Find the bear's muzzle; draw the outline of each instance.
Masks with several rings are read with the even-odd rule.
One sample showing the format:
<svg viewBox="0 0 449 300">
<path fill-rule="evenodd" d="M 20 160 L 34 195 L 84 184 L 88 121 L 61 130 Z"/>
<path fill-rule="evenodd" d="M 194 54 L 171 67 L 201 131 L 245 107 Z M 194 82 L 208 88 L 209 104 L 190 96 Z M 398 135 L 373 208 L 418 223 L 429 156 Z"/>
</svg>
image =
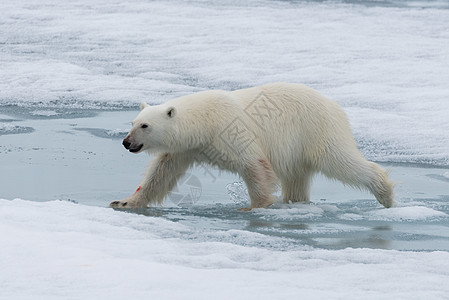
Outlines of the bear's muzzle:
<svg viewBox="0 0 449 300">
<path fill-rule="evenodd" d="M 122 143 L 125 148 L 131 152 L 135 153 L 140 151 L 142 149 L 143 145 L 144 144 L 135 145 L 131 142 L 129 136 L 125 138 Z"/>
</svg>

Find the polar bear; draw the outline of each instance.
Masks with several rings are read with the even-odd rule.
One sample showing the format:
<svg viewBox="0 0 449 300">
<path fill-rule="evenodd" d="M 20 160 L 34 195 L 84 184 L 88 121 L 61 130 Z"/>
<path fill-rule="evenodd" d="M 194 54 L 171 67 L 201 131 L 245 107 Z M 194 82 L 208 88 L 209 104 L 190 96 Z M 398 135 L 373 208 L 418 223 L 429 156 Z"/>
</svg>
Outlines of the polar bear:
<svg viewBox="0 0 449 300">
<path fill-rule="evenodd" d="M 275 202 L 273 194 L 280 182 L 284 202 L 309 202 L 311 181 L 314 174 L 320 172 L 330 178 L 336 179 L 350 186 L 369 190 L 384 207 L 391 207 L 393 203 L 393 186 L 384 170 L 377 164 L 366 160 L 359 151 L 352 135 L 347 116 L 339 105 L 305 85 L 288 83 L 274 83 L 261 86 L 232 91 L 213 90 L 201 92 L 171 100 L 159 105 L 151 106 L 145 103 L 141 103 L 141 111 L 132 123 L 132 129 L 123 141 L 124 147 L 134 153 L 146 151 L 154 156 L 143 179 L 135 193 L 124 200 L 111 202 L 110 206 L 116 208 L 141 208 L 151 204 L 160 204 L 187 169 L 196 163 L 205 163 L 239 174 L 246 183 L 250 199 L 250 207 L 241 210 L 267 207 Z"/>
</svg>

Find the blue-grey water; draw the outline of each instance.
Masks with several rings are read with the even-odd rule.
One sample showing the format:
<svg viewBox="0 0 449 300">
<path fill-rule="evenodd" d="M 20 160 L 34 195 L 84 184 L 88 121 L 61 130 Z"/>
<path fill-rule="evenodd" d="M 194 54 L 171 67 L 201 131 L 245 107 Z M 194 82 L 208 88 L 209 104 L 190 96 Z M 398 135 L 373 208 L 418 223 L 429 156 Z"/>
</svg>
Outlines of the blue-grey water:
<svg viewBox="0 0 449 300">
<path fill-rule="evenodd" d="M 370 194 L 348 188 L 319 176 L 315 179 L 312 191 L 312 202 L 308 204 L 287 204 L 277 203 L 267 210 L 259 209 L 249 212 L 239 212 L 238 209 L 249 204 L 244 185 L 238 177 L 206 166 L 196 168 L 189 171 L 189 178 L 182 180 L 175 191 L 166 199 L 163 206 L 132 212 L 179 222 L 197 229 L 185 235 L 185 239 L 214 240 L 220 238 L 210 233 L 236 229 L 256 232 L 266 236 L 283 237 L 282 244 L 276 238 L 272 244 L 253 246 L 274 248 L 284 250 L 300 245 L 309 245 L 317 248 L 336 249 L 351 247 L 409 250 L 449 250 L 449 169 L 420 165 L 382 164 L 389 169 L 393 181 L 397 182 L 396 193 L 397 208 L 385 209 Z M 87 205 L 108 206 L 110 201 L 127 197 L 136 188 L 150 158 L 147 154 L 134 155 L 126 151 L 120 143 L 130 126 L 130 120 L 137 114 L 136 110 L 92 112 L 72 111 L 38 110 L 26 113 L 12 109 L 0 116 L 4 123 L 11 125 L 8 134 L 1 134 L 0 157 L 0 198 L 9 199 L 19 198 L 34 201 L 65 200 Z M 246 241 L 238 240 L 233 242 L 250 246 L 258 240 Z M 15 130 L 11 128 L 30 128 Z"/>
</svg>

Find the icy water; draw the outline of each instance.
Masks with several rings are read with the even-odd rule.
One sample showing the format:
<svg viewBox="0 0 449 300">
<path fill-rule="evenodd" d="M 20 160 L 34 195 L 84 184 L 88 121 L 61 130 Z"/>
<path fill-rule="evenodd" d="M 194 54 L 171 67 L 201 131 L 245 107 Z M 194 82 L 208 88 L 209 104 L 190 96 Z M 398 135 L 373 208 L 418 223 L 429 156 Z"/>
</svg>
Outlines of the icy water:
<svg viewBox="0 0 449 300">
<path fill-rule="evenodd" d="M 268 209 L 257 209 L 250 212 L 240 212 L 236 210 L 249 204 L 244 184 L 237 177 L 206 166 L 193 169 L 178 185 L 177 189 L 166 199 L 163 206 L 132 212 L 177 222 L 192 228 L 189 233 L 182 235 L 182 239 L 197 240 L 223 241 L 215 233 L 232 230 L 242 230 L 261 234 L 267 237 L 279 237 L 272 242 L 236 239 L 233 243 L 282 250 L 294 249 L 305 245 L 323 249 L 366 248 L 408 250 L 449 250 L 449 169 L 432 167 L 391 164 L 382 164 L 390 170 L 392 180 L 397 183 L 396 192 L 397 207 L 385 210 L 370 194 L 347 188 L 337 182 L 332 182 L 318 175 L 315 180 L 310 204 L 287 204 L 277 203 Z M 40 109 L 27 111 L 10 108 L 0 118 L 5 126 L 0 136 L 0 164 L 2 168 L 0 175 L 0 198 L 8 199 L 19 198 L 36 201 L 63 200 L 88 205 L 107 207 L 110 201 L 123 198 L 131 194 L 137 185 L 150 159 L 146 154 L 135 155 L 126 151 L 120 143 L 130 126 L 130 121 L 139 111 L 97 111 Z"/>
</svg>

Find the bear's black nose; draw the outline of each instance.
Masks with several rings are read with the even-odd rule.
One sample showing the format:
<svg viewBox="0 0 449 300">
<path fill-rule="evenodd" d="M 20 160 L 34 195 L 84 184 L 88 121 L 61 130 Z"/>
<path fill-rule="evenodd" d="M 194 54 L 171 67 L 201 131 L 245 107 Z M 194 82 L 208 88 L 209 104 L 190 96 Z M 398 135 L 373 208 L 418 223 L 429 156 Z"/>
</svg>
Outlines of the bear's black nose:
<svg viewBox="0 0 449 300">
<path fill-rule="evenodd" d="M 128 149 L 130 148 L 131 144 L 127 139 L 124 139 L 122 143 L 125 148 Z"/>
</svg>

